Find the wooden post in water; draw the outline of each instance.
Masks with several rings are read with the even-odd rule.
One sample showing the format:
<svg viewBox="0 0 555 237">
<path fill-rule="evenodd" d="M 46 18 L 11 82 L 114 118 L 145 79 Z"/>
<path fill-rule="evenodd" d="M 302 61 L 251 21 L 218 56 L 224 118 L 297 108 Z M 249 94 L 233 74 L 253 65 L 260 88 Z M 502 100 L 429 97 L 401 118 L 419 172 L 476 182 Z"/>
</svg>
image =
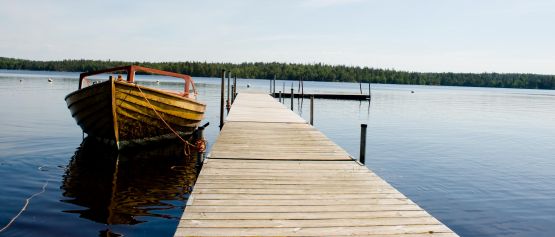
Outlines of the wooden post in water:
<svg viewBox="0 0 555 237">
<path fill-rule="evenodd" d="M 361 124 L 361 129 L 360 148 L 360 155 L 359 162 L 363 164 L 365 164 L 365 157 L 366 143 L 367 125 L 368 124 Z"/>
<path fill-rule="evenodd" d="M 279 102 L 282 103 L 282 91 L 279 91 Z"/>
<path fill-rule="evenodd" d="M 275 95 L 276 88 L 275 90 L 276 82 L 276 76 L 274 73 L 273 84 L 273 88 L 272 93 L 274 97 Z"/>
<path fill-rule="evenodd" d="M 314 125 L 314 95 L 311 95 L 310 98 L 310 124 L 313 125 Z"/>
<path fill-rule="evenodd" d="M 193 142 L 194 140 L 196 144 L 197 141 L 204 141 L 204 129 L 210 124 L 208 123 L 204 124 L 206 125 L 200 126 L 199 126 L 195 132 L 193 134 Z M 197 154 L 196 164 L 195 165 L 197 169 L 197 172 L 199 172 L 204 160 L 204 151 L 200 151 L 200 150 L 196 152 Z"/>
<path fill-rule="evenodd" d="M 294 96 L 294 90 L 295 89 L 291 88 L 291 108 L 292 112 L 294 108 L 293 106 Z"/>
<path fill-rule="evenodd" d="M 235 85 L 231 85 L 231 104 L 233 104 L 234 100 L 234 96 L 235 96 L 234 92 L 235 88 Z"/>
<path fill-rule="evenodd" d="M 230 94 L 231 89 L 230 88 L 231 84 L 230 82 L 231 72 L 232 71 L 228 72 L 227 83 L 227 98 L 226 105 L 227 113 L 229 113 L 231 105 Z"/>
<path fill-rule="evenodd" d="M 369 94 L 368 95 L 368 99 L 371 100 L 371 83 L 369 80 L 368 86 L 368 90 Z"/>
<path fill-rule="evenodd" d="M 301 78 L 301 98 L 304 98 L 304 78 Z"/>
<path fill-rule="evenodd" d="M 220 131 L 223 127 L 224 123 L 224 117 L 223 119 L 224 113 L 224 96 L 225 76 L 225 72 L 227 72 L 223 69 L 222 68 L 221 77 L 221 89 L 220 108 L 220 126 L 219 124 Z"/>
<path fill-rule="evenodd" d="M 233 103 L 237 95 L 237 77 L 238 76 L 234 75 L 233 89 L 232 94 L 233 95 L 232 99 L 232 103 Z"/>
</svg>

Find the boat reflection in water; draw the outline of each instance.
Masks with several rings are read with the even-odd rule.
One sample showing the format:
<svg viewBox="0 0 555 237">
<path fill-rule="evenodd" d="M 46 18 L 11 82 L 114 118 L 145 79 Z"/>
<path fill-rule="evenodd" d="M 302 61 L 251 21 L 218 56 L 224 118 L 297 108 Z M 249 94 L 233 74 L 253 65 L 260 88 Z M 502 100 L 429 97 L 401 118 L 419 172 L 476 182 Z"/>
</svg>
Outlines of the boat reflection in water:
<svg viewBox="0 0 555 237">
<path fill-rule="evenodd" d="M 64 175 L 62 186 L 63 196 L 67 198 L 61 201 L 84 207 L 63 211 L 70 213 L 77 213 L 82 217 L 99 223 L 111 225 L 132 225 L 140 223 L 152 217 L 178 220 L 192 189 L 197 177 L 194 159 L 185 156 L 182 143 L 167 144 L 162 147 L 151 149 L 134 150 L 126 153 L 119 152 L 112 147 L 105 146 L 94 139 L 85 139 L 72 158 Z M 110 235 L 109 230 L 101 231 L 101 235 Z"/>
</svg>

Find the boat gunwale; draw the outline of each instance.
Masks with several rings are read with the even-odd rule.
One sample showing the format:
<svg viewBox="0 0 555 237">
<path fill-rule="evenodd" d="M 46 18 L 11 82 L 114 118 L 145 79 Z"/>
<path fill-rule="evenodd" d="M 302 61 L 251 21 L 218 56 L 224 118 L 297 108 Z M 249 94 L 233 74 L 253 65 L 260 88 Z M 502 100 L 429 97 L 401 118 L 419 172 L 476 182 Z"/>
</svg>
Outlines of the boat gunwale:
<svg viewBox="0 0 555 237">
<path fill-rule="evenodd" d="M 163 90 L 141 85 L 125 82 L 114 81 L 115 84 L 121 85 L 133 88 L 140 87 L 141 90 L 145 90 L 173 97 L 177 99 L 179 99 L 195 103 L 201 106 L 207 107 L 206 106 L 206 104 L 201 102 L 194 99 L 179 95 L 173 92 Z M 109 80 L 99 83 L 89 86 L 83 88 L 72 92 L 67 95 L 64 99 L 67 103 L 68 98 L 86 90 L 89 88 L 94 87 L 92 86 L 98 87 L 106 83 L 106 84 L 110 83 L 110 80 Z M 77 101 L 67 105 L 68 108 L 72 106 L 73 104 L 79 102 Z"/>
</svg>

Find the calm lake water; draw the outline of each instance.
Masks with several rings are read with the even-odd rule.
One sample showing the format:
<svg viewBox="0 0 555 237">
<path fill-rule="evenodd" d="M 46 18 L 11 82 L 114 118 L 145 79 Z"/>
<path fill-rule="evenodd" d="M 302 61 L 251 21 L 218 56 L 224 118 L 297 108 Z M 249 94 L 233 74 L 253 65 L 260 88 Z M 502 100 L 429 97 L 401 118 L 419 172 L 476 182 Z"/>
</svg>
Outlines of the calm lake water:
<svg viewBox="0 0 555 237">
<path fill-rule="evenodd" d="M 367 166 L 462 236 L 555 236 L 555 91 L 451 87 L 372 85 L 372 101 L 315 100 L 315 126 L 354 156 L 358 158 L 360 123 L 368 123 Z M 0 236 L 149 236 L 172 236 L 196 178 L 196 170 L 185 158 L 169 150 L 119 154 L 119 165 L 114 165 L 118 154 L 101 149 L 94 143 L 88 143 L 81 147 L 82 134 L 66 107 L 64 96 L 77 88 L 78 73 L 61 73 L 0 70 L 0 228 L 4 227 L 23 207 L 27 198 L 36 193 L 27 208 L 11 226 L 2 232 Z M 195 78 L 199 92 L 199 99 L 209 104 L 205 119 L 211 123 L 205 134 L 209 142 L 213 142 L 218 134 L 219 78 Z M 359 93 L 359 84 L 305 82 L 305 92 L 332 92 Z M 269 80 L 240 80 L 239 91 L 268 91 Z M 170 89 L 181 87 L 176 84 L 154 76 L 138 76 L 139 83 Z M 294 100 L 295 111 L 308 120 L 309 101 Z M 277 90 L 290 90 L 291 82 L 277 81 Z M 363 92 L 367 93 L 368 85 L 363 85 Z M 158 156 L 154 162 L 147 156 Z M 153 84 L 160 79 L 160 85 Z"/>
</svg>

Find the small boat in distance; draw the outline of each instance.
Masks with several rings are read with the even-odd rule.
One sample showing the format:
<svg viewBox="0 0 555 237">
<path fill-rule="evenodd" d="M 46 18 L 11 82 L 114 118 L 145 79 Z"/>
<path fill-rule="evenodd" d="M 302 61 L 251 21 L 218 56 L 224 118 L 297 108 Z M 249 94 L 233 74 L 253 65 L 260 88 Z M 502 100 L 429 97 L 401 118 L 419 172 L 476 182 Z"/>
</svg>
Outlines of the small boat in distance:
<svg viewBox="0 0 555 237">
<path fill-rule="evenodd" d="M 143 145 L 161 140 L 178 138 L 187 139 L 196 129 L 203 118 L 206 105 L 196 100 L 196 91 L 192 78 L 187 75 L 132 65 L 82 73 L 80 74 L 78 90 L 66 95 L 65 100 L 72 116 L 85 133 L 109 144 L 113 144 L 119 149 L 135 145 Z M 184 79 L 184 92 L 162 90 L 140 85 L 135 82 L 135 72 L 142 72 L 179 78 Z M 91 85 L 87 77 L 105 73 L 117 73 L 124 72 L 128 77 L 124 80 L 120 75 L 117 79 L 111 76 L 105 81 Z"/>
</svg>

